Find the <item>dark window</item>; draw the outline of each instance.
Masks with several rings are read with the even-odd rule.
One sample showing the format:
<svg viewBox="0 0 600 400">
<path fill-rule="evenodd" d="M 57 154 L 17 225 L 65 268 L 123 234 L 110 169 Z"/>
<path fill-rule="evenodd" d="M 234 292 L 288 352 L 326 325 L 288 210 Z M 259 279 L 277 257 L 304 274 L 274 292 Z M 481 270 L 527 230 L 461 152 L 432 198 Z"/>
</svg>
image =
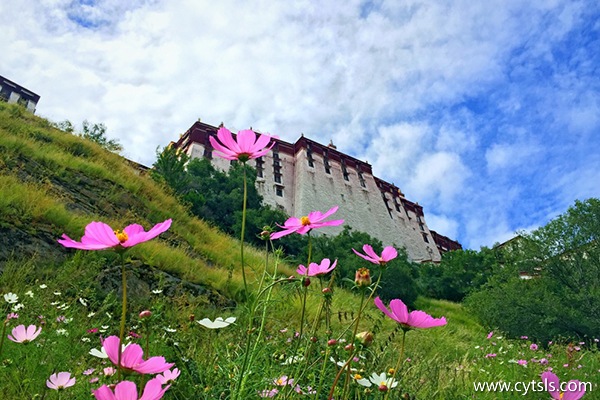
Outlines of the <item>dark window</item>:
<svg viewBox="0 0 600 400">
<path fill-rule="evenodd" d="M 275 174 L 274 177 L 274 181 L 277 183 L 281 183 L 281 174 Z"/>
<path fill-rule="evenodd" d="M 279 186 L 276 186 L 276 195 L 280 197 L 283 197 L 283 188 Z"/>
<path fill-rule="evenodd" d="M 429 243 L 429 241 L 426 233 L 422 233 L 423 239 L 426 243 Z"/>
<path fill-rule="evenodd" d="M 8 87 L 2 87 L 1 91 L 0 92 L 0 100 L 3 101 L 8 101 L 10 97 L 11 91 Z"/>
<path fill-rule="evenodd" d="M 324 150 L 323 155 L 323 159 L 325 170 L 326 173 L 329 174 L 331 173 L 330 167 L 331 169 L 331 167 L 329 163 L 328 154 L 326 150 Z"/>
<path fill-rule="evenodd" d="M 349 174 L 346 166 L 344 162 L 342 160 L 342 165 L 341 163 L 342 169 L 344 180 L 349 181 Z"/>
<path fill-rule="evenodd" d="M 361 186 L 366 188 L 366 184 L 363 176 L 361 172 L 359 170 L 358 175 L 360 183 Z"/>
<path fill-rule="evenodd" d="M 257 177 L 262 178 L 263 178 L 264 164 L 262 157 L 256 159 L 256 169 Z"/>
</svg>

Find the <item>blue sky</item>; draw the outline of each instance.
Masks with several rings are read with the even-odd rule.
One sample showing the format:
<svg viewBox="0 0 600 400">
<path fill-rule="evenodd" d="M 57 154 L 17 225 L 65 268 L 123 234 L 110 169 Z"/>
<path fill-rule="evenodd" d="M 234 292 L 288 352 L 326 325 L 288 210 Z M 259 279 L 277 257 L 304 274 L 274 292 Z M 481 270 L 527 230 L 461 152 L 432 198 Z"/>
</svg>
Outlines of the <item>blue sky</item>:
<svg viewBox="0 0 600 400">
<path fill-rule="evenodd" d="M 125 147 L 124 155 L 149 166 L 154 161 L 156 148 L 178 138 L 197 118 L 214 125 L 223 122 L 233 130 L 251 127 L 293 142 L 302 134 L 325 144 L 332 140 L 340 150 L 372 164 L 375 175 L 398 185 L 408 198 L 424 206 L 428 226 L 474 249 L 510 239 L 516 231 L 535 229 L 564 211 L 577 200 L 600 196 L 600 3 L 591 0 L 405 1 L 293 1 L 194 1 L 42 0 L 35 2 L 0 2 L 1 47 L 0 74 L 42 95 L 36 113 L 55 121 L 68 119 L 79 125 L 84 119 L 107 124 L 109 137 L 118 139 Z"/>
</svg>

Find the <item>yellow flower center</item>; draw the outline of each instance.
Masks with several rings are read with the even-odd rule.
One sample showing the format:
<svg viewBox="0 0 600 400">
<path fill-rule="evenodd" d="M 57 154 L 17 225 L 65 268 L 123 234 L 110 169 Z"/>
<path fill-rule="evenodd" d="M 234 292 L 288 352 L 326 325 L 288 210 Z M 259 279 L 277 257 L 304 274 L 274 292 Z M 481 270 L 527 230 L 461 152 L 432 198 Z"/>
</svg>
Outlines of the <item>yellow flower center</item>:
<svg viewBox="0 0 600 400">
<path fill-rule="evenodd" d="M 395 369 L 393 368 L 391 368 L 388 370 L 388 374 L 393 375 L 394 375 L 395 371 Z"/>
<path fill-rule="evenodd" d="M 300 218 L 302 225 L 305 226 L 310 225 L 310 221 L 308 217 L 306 216 L 304 216 Z"/>
<path fill-rule="evenodd" d="M 117 238 L 121 244 L 125 242 L 129 239 L 127 234 L 123 231 L 115 230 L 114 232 L 117 237 Z"/>
<path fill-rule="evenodd" d="M 359 374 L 355 374 L 354 377 L 355 380 L 358 380 L 362 379 L 362 376 Z"/>
</svg>

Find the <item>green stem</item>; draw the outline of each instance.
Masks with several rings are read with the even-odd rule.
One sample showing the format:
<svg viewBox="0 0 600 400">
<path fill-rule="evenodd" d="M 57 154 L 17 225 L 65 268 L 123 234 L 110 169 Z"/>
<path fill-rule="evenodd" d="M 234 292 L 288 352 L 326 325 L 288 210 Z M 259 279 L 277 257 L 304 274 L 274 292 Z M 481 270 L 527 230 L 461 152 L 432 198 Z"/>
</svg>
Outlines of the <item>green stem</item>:
<svg viewBox="0 0 600 400">
<path fill-rule="evenodd" d="M 241 260 L 241 265 L 244 287 L 244 296 L 248 297 L 248 291 L 245 271 L 244 254 L 244 240 L 246 219 L 247 197 L 247 184 L 246 169 L 246 165 L 247 164 L 243 163 L 243 200 L 242 215 L 241 238 L 241 254 L 240 252 Z"/>
<path fill-rule="evenodd" d="M 242 367 L 236 388 L 236 398 L 239 398 L 240 394 L 244 391 L 246 381 L 248 377 L 245 373 L 247 366 L 252 363 L 257 348 L 264 329 L 266 318 L 266 309 L 271 297 L 272 289 L 275 284 L 285 281 L 286 279 L 278 280 L 273 282 L 265 288 L 262 288 L 267 273 L 268 261 L 268 242 L 266 245 L 266 256 L 265 267 L 259 288 L 259 291 L 254 302 L 253 302 L 250 314 L 250 320 L 247 333 L 247 339 L 246 350 Z M 250 333 L 252 329 L 254 316 L 257 307 L 258 301 L 264 293 L 267 293 L 262 312 L 260 326 L 251 352 L 250 347 L 251 343 L 250 338 Z M 278 262 L 276 257 L 274 265 L 273 278 L 275 278 L 277 271 Z"/>
<path fill-rule="evenodd" d="M 356 323 L 351 341 L 352 346 L 351 348 L 349 357 L 345 364 L 342 366 L 340 370 L 336 376 L 327 398 L 329 400 L 331 400 L 333 397 L 335 389 L 343 371 L 347 369 L 347 373 L 345 383 L 344 385 L 342 398 L 346 398 L 344 397 L 346 390 L 350 372 L 349 365 L 353 358 L 354 354 L 355 346 L 354 341 L 357 333 L 361 315 L 364 308 L 365 298 L 364 293 L 361 297 L 361 302 L 358 314 L 355 323 Z"/>
<path fill-rule="evenodd" d="M 1 357 L 4 342 L 6 335 L 6 330 L 8 323 L 8 319 L 4 319 L 6 320 L 3 323 L 2 332 L 0 340 L 0 355 Z M 0 360 L 1 362 L 1 358 Z"/>
<path fill-rule="evenodd" d="M 400 354 L 397 361 L 393 374 L 392 374 L 390 382 L 394 382 L 393 381 L 400 367 L 404 357 L 405 341 L 406 334 L 408 330 L 409 329 L 402 328 L 403 333 L 402 337 Z M 389 396 L 389 389 L 386 393 L 384 400 L 386 400 Z"/>
<path fill-rule="evenodd" d="M 119 340 L 118 353 L 117 374 L 118 374 L 117 378 L 120 382 L 121 378 L 121 364 L 122 350 L 124 338 L 126 317 L 127 303 L 127 291 L 126 272 L 125 265 L 124 254 L 121 250 L 120 254 L 122 269 L 122 311 L 120 325 Z"/>
<path fill-rule="evenodd" d="M 380 286 L 379 285 L 382 275 L 382 271 L 380 269 L 379 273 L 378 278 L 371 292 L 364 305 L 359 311 L 359 313 L 353 323 L 358 319 L 364 308 L 368 305 L 374 294 L 376 289 Z M 353 325 L 351 324 L 338 336 L 338 340 L 342 338 L 346 333 Z"/>
</svg>

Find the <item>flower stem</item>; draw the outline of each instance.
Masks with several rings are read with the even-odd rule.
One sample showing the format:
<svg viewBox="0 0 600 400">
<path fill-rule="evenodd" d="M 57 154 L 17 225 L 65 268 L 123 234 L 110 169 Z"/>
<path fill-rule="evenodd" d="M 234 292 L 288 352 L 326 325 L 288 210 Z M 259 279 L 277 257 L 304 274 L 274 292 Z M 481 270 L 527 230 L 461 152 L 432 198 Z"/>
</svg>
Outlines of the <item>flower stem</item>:
<svg viewBox="0 0 600 400">
<path fill-rule="evenodd" d="M 247 197 L 247 188 L 246 165 L 245 161 L 242 165 L 243 169 L 243 200 L 242 215 L 241 238 L 241 246 L 240 250 L 241 264 L 242 274 L 244 286 L 244 296 L 247 297 L 248 295 L 248 291 L 245 271 L 244 254 L 244 240 L 246 219 Z"/>
<path fill-rule="evenodd" d="M 353 335 L 351 340 L 352 348 L 351 348 L 349 357 L 345 364 L 341 368 L 336 376 L 327 398 L 329 400 L 333 399 L 334 392 L 338 382 L 344 370 L 347 368 L 347 373 L 345 383 L 344 385 L 342 398 L 345 398 L 344 395 L 346 391 L 349 377 L 350 371 L 349 365 L 353 358 L 355 349 L 354 340 L 357 333 L 361 315 L 364 308 L 363 306 L 365 302 L 365 298 L 364 293 L 361 297 L 361 302 L 356 320 L 355 321 L 356 325 L 355 326 Z"/>
<path fill-rule="evenodd" d="M 122 349 L 124 337 L 126 317 L 127 303 L 127 291 L 126 272 L 124 256 L 124 252 L 119 252 L 121 260 L 122 284 L 122 311 L 120 324 L 119 339 L 118 353 L 117 374 L 117 378 L 120 382 L 121 378 L 121 365 Z"/>
<path fill-rule="evenodd" d="M 1 356 L 2 352 L 4 342 L 6 335 L 6 328 L 8 324 L 8 319 L 4 319 L 6 320 L 3 322 L 2 332 L 0 340 L 0 354 Z"/>
<path fill-rule="evenodd" d="M 397 362 L 395 366 L 394 371 L 391 377 L 390 382 L 393 382 L 402 362 L 404 356 L 405 342 L 406 334 L 408 330 L 409 329 L 402 328 L 403 333 L 401 343 L 401 348 L 399 356 Z M 388 390 L 384 399 L 384 400 L 388 400 L 387 399 L 389 395 L 389 390 Z"/>
</svg>

